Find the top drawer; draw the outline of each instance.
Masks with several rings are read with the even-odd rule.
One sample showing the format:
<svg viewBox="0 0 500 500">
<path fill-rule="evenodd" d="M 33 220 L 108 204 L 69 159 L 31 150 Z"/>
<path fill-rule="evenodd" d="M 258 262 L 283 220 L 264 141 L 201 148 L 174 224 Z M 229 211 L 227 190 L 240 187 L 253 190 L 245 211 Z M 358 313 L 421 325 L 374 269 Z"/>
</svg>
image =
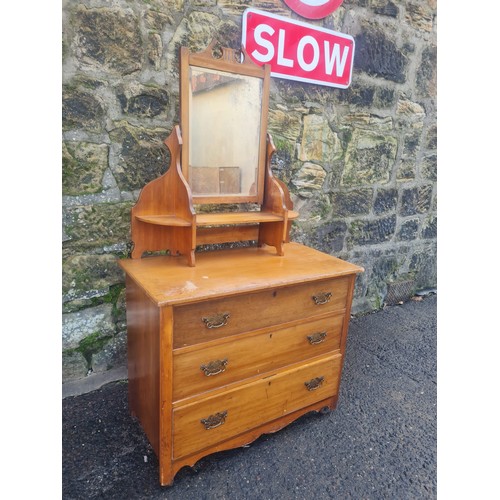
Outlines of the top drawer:
<svg viewBox="0 0 500 500">
<path fill-rule="evenodd" d="M 258 292 L 238 295 L 203 302 L 174 307 L 174 349 L 208 341 L 231 335 L 280 324 L 285 322 L 343 310 L 346 305 L 350 276 L 335 279 L 311 282 L 288 287 L 277 287 Z"/>
</svg>

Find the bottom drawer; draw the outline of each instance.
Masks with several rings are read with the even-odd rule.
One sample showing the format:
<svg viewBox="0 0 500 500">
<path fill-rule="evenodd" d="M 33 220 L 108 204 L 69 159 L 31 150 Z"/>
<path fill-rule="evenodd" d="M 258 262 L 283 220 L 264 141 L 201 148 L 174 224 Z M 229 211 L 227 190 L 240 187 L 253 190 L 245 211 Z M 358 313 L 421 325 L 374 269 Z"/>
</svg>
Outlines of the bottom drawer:
<svg viewBox="0 0 500 500">
<path fill-rule="evenodd" d="M 175 409 L 173 413 L 173 455 L 175 459 L 188 455 L 225 440 L 296 410 L 335 395 L 337 391 L 342 356 L 338 354 L 288 370 L 278 372 L 238 388 Z"/>
</svg>

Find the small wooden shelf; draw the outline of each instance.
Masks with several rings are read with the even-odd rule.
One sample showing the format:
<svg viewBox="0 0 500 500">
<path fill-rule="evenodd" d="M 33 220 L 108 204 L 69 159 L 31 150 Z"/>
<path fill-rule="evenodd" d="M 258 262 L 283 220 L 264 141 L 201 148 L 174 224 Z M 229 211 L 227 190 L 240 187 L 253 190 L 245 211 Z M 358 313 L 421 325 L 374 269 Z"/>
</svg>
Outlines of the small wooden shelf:
<svg viewBox="0 0 500 500">
<path fill-rule="evenodd" d="M 279 222 L 284 220 L 283 216 L 268 212 L 253 211 L 249 212 L 219 213 L 196 214 L 196 227 L 225 225 L 254 224 L 270 222 Z M 140 221 L 150 224 L 165 226 L 182 227 L 190 227 L 192 222 L 173 215 L 137 215 L 136 218 Z M 288 211 L 288 220 L 296 219 L 299 214 L 294 211 Z"/>
<path fill-rule="evenodd" d="M 266 245 L 275 247 L 278 255 L 284 255 L 283 244 L 289 242 L 289 234 L 292 220 L 297 218 L 299 214 L 295 211 L 287 188 L 284 183 L 273 176 L 270 166 L 270 161 L 275 148 L 269 133 L 267 137 L 267 150 L 265 170 L 264 197 L 260 211 L 196 213 L 193 203 L 192 192 L 182 173 L 180 165 L 180 155 L 182 140 L 179 126 L 176 126 L 165 142 L 171 153 L 171 164 L 166 173 L 150 182 L 144 187 L 131 213 L 131 233 L 133 245 L 131 256 L 134 259 L 140 258 L 145 251 L 169 250 L 171 254 L 185 255 L 189 266 L 195 266 L 195 250 L 199 245 L 247 241 L 257 241 L 259 246 Z"/>
<path fill-rule="evenodd" d="M 165 226 L 180 227 L 190 227 L 192 222 L 173 215 L 156 215 L 152 216 L 142 215 L 135 215 L 136 219 L 143 222 L 150 224 Z"/>
</svg>

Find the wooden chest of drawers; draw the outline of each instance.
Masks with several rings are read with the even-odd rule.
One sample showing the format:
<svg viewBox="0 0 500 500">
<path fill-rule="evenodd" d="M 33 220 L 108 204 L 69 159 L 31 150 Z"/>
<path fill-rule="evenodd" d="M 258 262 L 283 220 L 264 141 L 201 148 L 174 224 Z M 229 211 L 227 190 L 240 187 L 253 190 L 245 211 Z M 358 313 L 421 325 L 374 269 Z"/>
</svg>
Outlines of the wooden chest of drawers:
<svg viewBox="0 0 500 500">
<path fill-rule="evenodd" d="M 126 274 L 127 300 L 129 403 L 132 414 L 138 417 L 159 459 L 161 485 L 171 484 L 179 469 L 211 453 L 247 444 L 262 434 L 278 430 L 305 413 L 325 407 L 335 408 L 338 395 L 355 278 L 362 268 L 296 243 L 287 243 L 285 257 L 278 256 L 267 247 L 199 253 L 196 267 L 186 267 L 181 258 L 159 257 L 119 261 Z"/>
</svg>

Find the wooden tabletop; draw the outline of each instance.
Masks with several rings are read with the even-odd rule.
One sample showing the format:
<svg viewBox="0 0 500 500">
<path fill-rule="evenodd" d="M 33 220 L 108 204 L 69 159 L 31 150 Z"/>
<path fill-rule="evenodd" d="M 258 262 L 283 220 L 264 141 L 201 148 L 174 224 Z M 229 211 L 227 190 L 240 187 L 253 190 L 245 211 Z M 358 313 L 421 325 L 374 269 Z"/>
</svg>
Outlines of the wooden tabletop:
<svg viewBox="0 0 500 500">
<path fill-rule="evenodd" d="M 196 254 L 196 267 L 187 266 L 185 257 L 157 256 L 138 259 L 123 259 L 118 261 L 123 270 L 160 306 L 170 304 L 179 304 L 230 295 L 243 292 L 250 292 L 269 287 L 283 286 L 305 282 L 314 279 L 324 279 L 363 272 L 363 268 L 297 243 L 287 243 L 284 247 L 284 256 L 278 256 L 275 249 L 267 246 L 200 252 Z"/>
</svg>

